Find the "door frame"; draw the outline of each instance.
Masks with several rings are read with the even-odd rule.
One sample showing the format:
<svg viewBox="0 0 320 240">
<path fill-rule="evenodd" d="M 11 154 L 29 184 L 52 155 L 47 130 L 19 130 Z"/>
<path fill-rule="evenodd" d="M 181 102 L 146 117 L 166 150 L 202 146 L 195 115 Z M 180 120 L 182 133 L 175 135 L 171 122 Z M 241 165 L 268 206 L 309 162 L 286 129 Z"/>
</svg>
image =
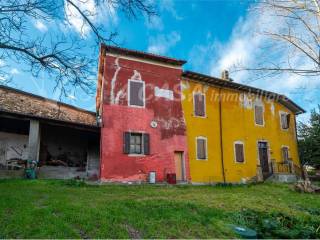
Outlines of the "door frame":
<svg viewBox="0 0 320 240">
<path fill-rule="evenodd" d="M 183 151 L 174 151 L 174 158 L 176 154 L 180 154 L 181 158 L 181 179 L 183 179 L 178 181 L 182 182 L 185 182 L 186 180 L 186 171 L 185 156 L 185 152 Z M 176 165 L 175 167 L 176 170 Z M 176 164 L 176 160 L 175 163 Z"/>
</svg>

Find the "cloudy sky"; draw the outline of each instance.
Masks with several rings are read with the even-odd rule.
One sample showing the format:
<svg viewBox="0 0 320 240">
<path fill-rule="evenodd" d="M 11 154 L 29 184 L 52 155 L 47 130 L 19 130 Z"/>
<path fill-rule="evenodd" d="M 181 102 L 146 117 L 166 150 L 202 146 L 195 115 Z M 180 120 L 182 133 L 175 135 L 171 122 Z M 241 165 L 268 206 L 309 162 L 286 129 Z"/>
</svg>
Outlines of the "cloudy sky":
<svg viewBox="0 0 320 240">
<path fill-rule="evenodd" d="M 222 69 L 231 69 L 234 65 L 239 63 L 248 66 L 258 59 L 268 55 L 268 50 L 264 50 L 268 40 L 257 34 L 256 29 L 262 24 L 270 29 L 279 28 L 279 23 L 251 11 L 254 1 L 220 0 L 203 0 L 199 1 L 193 0 L 159 0 L 159 17 L 153 17 L 150 22 L 142 16 L 137 21 L 130 21 L 123 16 L 115 9 L 102 10 L 94 8 L 93 0 L 87 3 L 83 8 L 97 13 L 92 21 L 105 23 L 106 29 L 116 29 L 119 33 L 118 41 L 123 47 L 165 55 L 188 61 L 183 69 L 195 71 L 219 77 Z M 234 81 L 285 94 L 308 111 L 320 103 L 320 80 L 316 78 L 307 78 L 296 75 L 286 75 L 263 79 L 255 79 L 249 72 L 235 72 L 230 75 Z M 12 86 L 27 91 L 47 97 L 55 99 L 59 98 L 59 91 L 52 92 L 53 84 L 44 76 L 35 78 L 23 72 L 23 66 L 13 66 L 10 71 L 13 78 Z M 94 101 L 96 96 L 89 96 L 80 91 L 75 91 L 62 101 L 91 110 L 95 109 Z M 63 31 L 75 33 L 91 41 L 89 27 L 80 28 L 82 19 L 71 9 L 67 11 L 69 20 L 73 26 L 69 28 L 61 27 Z M 35 34 L 43 34 L 51 30 L 51 26 L 40 21 L 32 21 Z M 303 58 L 293 59 L 302 66 L 308 65 Z M 272 56 L 278 58 L 287 55 L 283 49 L 282 55 Z M 308 115 L 298 117 L 304 121 Z"/>
</svg>

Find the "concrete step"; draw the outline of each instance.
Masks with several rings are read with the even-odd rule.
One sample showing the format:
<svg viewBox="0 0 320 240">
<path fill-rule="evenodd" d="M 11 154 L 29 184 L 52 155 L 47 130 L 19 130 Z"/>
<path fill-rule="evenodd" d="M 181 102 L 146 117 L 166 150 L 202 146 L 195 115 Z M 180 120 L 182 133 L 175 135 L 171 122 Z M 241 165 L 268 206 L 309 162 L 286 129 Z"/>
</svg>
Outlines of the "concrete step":
<svg viewBox="0 0 320 240">
<path fill-rule="evenodd" d="M 278 173 L 274 174 L 273 174 L 265 181 L 275 182 L 292 183 L 296 182 L 298 181 L 298 177 L 294 174 Z"/>
</svg>

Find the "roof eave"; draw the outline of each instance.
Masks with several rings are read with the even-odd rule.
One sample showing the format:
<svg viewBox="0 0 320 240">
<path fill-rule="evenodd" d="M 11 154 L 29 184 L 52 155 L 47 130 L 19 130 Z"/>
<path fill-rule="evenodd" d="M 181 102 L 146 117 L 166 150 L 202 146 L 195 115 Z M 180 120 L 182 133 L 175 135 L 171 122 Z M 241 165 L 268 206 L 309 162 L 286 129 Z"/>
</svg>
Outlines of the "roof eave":
<svg viewBox="0 0 320 240">
<path fill-rule="evenodd" d="M 162 56 L 155 54 L 145 52 L 141 51 L 137 51 L 124 48 L 117 47 L 103 44 L 101 44 L 106 50 L 106 52 L 110 53 L 119 54 L 127 56 L 131 56 L 146 59 L 156 61 L 181 67 L 183 65 L 188 61 L 173 58 Z"/>
<path fill-rule="evenodd" d="M 218 86 L 222 88 L 228 88 L 245 91 L 251 91 L 254 93 L 258 93 L 266 95 L 272 95 L 276 96 L 278 100 L 277 101 L 292 111 L 296 115 L 298 115 L 306 112 L 305 110 L 288 98 L 284 95 L 279 94 L 261 89 L 242 84 L 227 81 L 219 78 L 213 77 L 206 75 L 190 71 L 184 71 L 182 75 L 183 77 L 206 83 L 208 84 L 212 84 Z"/>
</svg>

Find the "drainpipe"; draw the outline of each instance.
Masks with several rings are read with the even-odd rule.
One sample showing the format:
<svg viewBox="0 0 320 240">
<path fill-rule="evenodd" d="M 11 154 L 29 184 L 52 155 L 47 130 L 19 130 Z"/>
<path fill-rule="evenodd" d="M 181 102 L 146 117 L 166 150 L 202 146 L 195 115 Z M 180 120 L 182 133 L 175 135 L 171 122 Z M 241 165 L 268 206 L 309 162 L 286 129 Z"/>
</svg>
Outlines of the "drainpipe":
<svg viewBox="0 0 320 240">
<path fill-rule="evenodd" d="M 221 92 L 221 88 L 219 88 L 219 119 L 220 135 L 220 145 L 221 157 L 222 171 L 223 181 L 225 184 L 226 180 L 225 175 L 224 160 L 223 145 L 222 125 L 222 105 Z"/>
</svg>

